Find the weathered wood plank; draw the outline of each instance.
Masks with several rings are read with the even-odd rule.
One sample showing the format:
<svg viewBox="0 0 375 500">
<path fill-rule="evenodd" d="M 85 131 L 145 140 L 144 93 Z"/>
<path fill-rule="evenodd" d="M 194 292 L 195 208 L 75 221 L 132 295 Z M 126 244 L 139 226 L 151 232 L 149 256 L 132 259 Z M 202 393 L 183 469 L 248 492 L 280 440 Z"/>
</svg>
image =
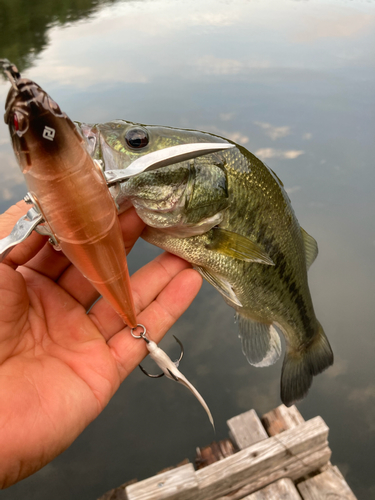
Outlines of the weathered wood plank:
<svg viewBox="0 0 375 500">
<path fill-rule="evenodd" d="M 308 500 L 356 500 L 355 496 L 337 467 L 336 466 L 332 466 L 321 473 L 298 484 L 297 487 L 303 499 Z"/>
<path fill-rule="evenodd" d="M 246 412 L 232 418 L 227 421 L 227 424 L 229 428 L 229 434 L 232 440 L 237 447 L 240 450 L 252 445 L 264 439 L 268 438 L 268 435 L 254 409 Z"/>
<path fill-rule="evenodd" d="M 188 464 L 160 474 L 136 483 L 127 487 L 125 491 L 127 500 L 190 500 L 197 497 L 198 493 L 198 483 L 193 465 L 190 463 Z"/>
<path fill-rule="evenodd" d="M 128 481 L 120 486 L 109 491 L 99 498 L 98 500 L 126 500 L 126 496 L 125 489 L 128 485 L 133 484 L 137 482 L 137 478 L 132 480 Z"/>
<path fill-rule="evenodd" d="M 231 492 L 221 496 L 210 498 L 215 498 L 215 500 L 238 500 L 242 499 L 248 494 L 261 489 L 273 482 L 283 477 L 289 477 L 295 481 L 299 477 L 305 475 L 307 470 L 309 474 L 320 469 L 329 459 L 331 455 L 331 451 L 327 445 L 326 447 L 313 453 L 307 451 L 298 455 L 292 460 L 285 461 L 279 468 L 270 469 L 269 473 L 266 471 L 261 475 L 257 475 L 254 477 L 250 477 L 246 485 L 245 485 L 239 489 L 232 490 Z M 202 500 L 200 496 L 198 500 Z"/>
<path fill-rule="evenodd" d="M 292 480 L 287 478 L 283 478 L 266 487 L 243 498 L 243 500 L 301 500 L 301 497 L 298 492 Z"/>
<path fill-rule="evenodd" d="M 231 440 L 226 439 L 218 442 L 213 442 L 209 445 L 205 447 L 201 448 L 197 447 L 196 450 L 197 453 L 195 461 L 196 469 L 198 470 L 200 469 L 234 454 L 235 450 Z"/>
<path fill-rule="evenodd" d="M 294 405 L 288 408 L 284 405 L 280 405 L 280 406 L 262 416 L 261 420 L 269 436 L 273 436 L 282 432 L 286 430 L 291 429 L 303 423 L 304 419 L 298 410 Z"/>
<path fill-rule="evenodd" d="M 176 465 L 172 466 L 169 466 L 164 468 L 155 474 L 161 474 L 174 469 L 180 467 L 189 463 L 190 463 L 189 459 L 187 458 L 186 458 L 180 462 Z"/>
<path fill-rule="evenodd" d="M 258 486 L 249 491 L 254 491 L 282 477 L 288 477 L 295 479 L 313 471 L 329 459 L 330 454 L 327 439 L 329 429 L 320 417 L 316 417 L 304 423 L 277 436 L 263 440 L 225 459 L 211 465 L 196 472 L 199 485 L 201 499 L 217 498 L 232 492 L 250 482 L 255 482 Z M 321 452 L 318 458 L 317 452 Z"/>
</svg>

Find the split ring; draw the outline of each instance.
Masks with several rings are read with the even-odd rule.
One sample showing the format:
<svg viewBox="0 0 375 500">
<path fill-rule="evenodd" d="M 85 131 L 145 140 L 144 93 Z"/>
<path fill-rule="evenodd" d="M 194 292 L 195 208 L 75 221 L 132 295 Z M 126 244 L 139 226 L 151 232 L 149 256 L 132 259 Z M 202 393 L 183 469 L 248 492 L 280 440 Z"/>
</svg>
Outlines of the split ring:
<svg viewBox="0 0 375 500">
<path fill-rule="evenodd" d="M 141 324 L 137 324 L 137 326 L 133 328 L 131 328 L 131 334 L 134 338 L 139 339 L 143 338 L 144 340 L 145 338 L 146 332 L 146 328 L 145 326 Z M 133 332 L 139 327 L 143 328 L 143 332 L 139 335 L 135 335 Z"/>
</svg>

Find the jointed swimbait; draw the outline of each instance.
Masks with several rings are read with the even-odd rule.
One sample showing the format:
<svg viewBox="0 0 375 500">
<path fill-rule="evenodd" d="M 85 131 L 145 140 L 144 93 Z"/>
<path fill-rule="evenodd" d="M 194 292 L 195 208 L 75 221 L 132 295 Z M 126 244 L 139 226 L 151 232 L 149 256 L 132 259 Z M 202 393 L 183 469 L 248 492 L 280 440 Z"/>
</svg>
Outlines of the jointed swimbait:
<svg viewBox="0 0 375 500">
<path fill-rule="evenodd" d="M 115 203 L 107 187 L 106 181 L 100 169 L 94 162 L 83 146 L 84 142 L 72 121 L 68 117 L 40 86 L 28 79 L 22 78 L 14 66 L 3 62 L 3 66 L 11 81 L 12 85 L 7 98 L 5 120 L 9 127 L 14 150 L 28 186 L 31 196 L 41 213 L 50 233 L 64 253 L 110 304 L 129 326 L 135 327 L 137 323 L 132 296 L 124 246 Z"/>
</svg>

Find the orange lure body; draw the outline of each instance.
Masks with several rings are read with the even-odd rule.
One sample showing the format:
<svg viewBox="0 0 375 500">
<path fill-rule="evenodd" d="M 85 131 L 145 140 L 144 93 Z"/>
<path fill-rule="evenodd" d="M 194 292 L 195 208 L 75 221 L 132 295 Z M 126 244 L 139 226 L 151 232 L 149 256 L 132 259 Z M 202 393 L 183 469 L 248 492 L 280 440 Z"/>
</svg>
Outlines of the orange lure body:
<svg viewBox="0 0 375 500">
<path fill-rule="evenodd" d="M 76 267 L 84 275 L 130 327 L 136 327 L 137 323 L 132 296 L 124 246 L 116 207 L 100 169 L 94 162 L 84 147 L 82 139 L 74 124 L 52 99 L 36 84 L 29 79 L 19 78 L 14 83 L 9 92 L 6 104 L 5 120 L 9 127 L 15 152 L 30 192 L 39 206 L 45 220 L 63 252 Z"/>
</svg>

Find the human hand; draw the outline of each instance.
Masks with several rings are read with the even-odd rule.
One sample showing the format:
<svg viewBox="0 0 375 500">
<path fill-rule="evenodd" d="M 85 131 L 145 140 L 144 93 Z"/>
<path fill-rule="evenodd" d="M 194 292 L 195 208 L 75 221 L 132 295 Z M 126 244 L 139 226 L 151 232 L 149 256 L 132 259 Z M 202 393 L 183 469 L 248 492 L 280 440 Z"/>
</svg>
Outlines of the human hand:
<svg viewBox="0 0 375 500">
<path fill-rule="evenodd" d="M 46 238 L 34 232 L 27 240 L 15 247 L 0 266 L 0 487 L 5 488 L 35 472 L 49 462 L 69 446 L 92 420 L 102 411 L 121 383 L 148 353 L 144 342 L 134 339 L 121 319 L 103 299 L 99 300 L 87 314 L 87 310 L 98 297 L 98 293 L 61 252 L 57 252 L 46 242 Z M 151 339 L 158 342 L 193 300 L 201 285 L 201 278 L 186 262 L 170 254 L 164 253 L 135 273 L 131 279 L 132 289 L 138 321 L 149 327 Z M 132 208 L 120 216 L 125 244 L 128 253 L 145 226 Z M 0 239 L 8 235 L 16 222 L 30 208 L 23 202 L 19 202 L 0 217 Z"/>
</svg>

